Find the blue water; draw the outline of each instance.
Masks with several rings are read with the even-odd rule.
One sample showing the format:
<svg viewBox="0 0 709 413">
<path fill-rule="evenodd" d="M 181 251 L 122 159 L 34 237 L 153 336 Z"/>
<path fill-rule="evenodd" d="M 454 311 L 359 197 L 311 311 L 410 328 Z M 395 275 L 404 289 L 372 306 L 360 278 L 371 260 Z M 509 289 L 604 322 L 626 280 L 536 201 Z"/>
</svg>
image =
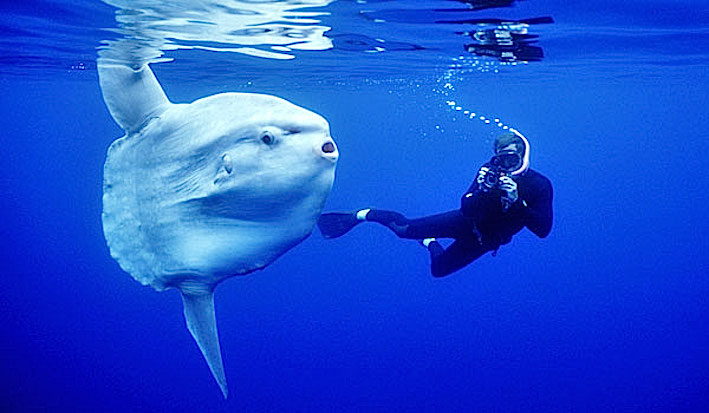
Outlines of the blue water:
<svg viewBox="0 0 709 413">
<path fill-rule="evenodd" d="M 555 188 L 555 222 L 550 237 L 541 241 L 526 229 L 498 251 L 443 279 L 430 277 L 428 253 L 417 242 L 400 240 L 382 227 L 364 224 L 338 240 L 324 240 L 317 232 L 263 271 L 225 281 L 216 291 L 217 319 L 231 396 L 224 401 L 184 323 L 179 295 L 175 290 L 159 293 L 134 281 L 110 257 L 101 228 L 102 167 L 109 144 L 123 134 L 104 106 L 95 69 L 97 46 L 123 38 L 112 7 L 98 1 L 4 1 L 0 7 L 0 354 L 0 411 L 388 411 L 709 412 L 709 243 L 707 239 L 709 128 L 709 2 L 701 1 L 594 2 L 578 5 L 552 0 L 524 0 L 505 8 L 458 12 L 433 11 L 466 6 L 458 1 L 337 1 L 314 9 L 332 37 L 351 41 L 320 50 L 295 50 L 289 60 L 193 49 L 163 51 L 172 62 L 152 65 L 172 101 L 183 102 L 227 90 L 268 93 L 283 97 L 327 117 L 341 155 L 327 210 L 347 210 L 369 206 L 398 210 L 413 218 L 455 208 L 480 164 L 489 159 L 492 140 L 501 129 L 478 119 L 480 114 L 522 131 L 532 142 L 532 167 L 550 178 Z M 529 26 L 545 55 L 540 61 L 513 62 L 473 55 L 462 48 L 472 40 L 456 33 L 471 29 L 470 24 L 435 23 L 443 12 L 473 18 L 523 19 L 551 15 L 555 23 Z M 172 44 L 206 46 L 207 40 L 172 40 Z M 390 49 L 371 52 L 383 39 Z"/>
</svg>

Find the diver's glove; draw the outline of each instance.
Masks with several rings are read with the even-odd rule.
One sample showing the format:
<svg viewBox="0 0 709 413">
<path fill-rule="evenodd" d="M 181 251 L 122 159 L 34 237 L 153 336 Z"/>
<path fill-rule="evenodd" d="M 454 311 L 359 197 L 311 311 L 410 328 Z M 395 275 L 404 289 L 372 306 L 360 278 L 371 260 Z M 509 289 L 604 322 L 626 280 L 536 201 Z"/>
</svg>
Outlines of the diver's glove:
<svg viewBox="0 0 709 413">
<path fill-rule="evenodd" d="M 517 184 L 511 177 L 507 176 L 501 176 L 500 179 L 500 183 L 499 188 L 505 193 L 502 198 L 505 210 L 517 201 L 519 197 Z"/>
<path fill-rule="evenodd" d="M 489 171 L 489 167 L 484 166 L 482 167 L 481 167 L 478 173 L 476 180 L 477 184 L 480 186 L 484 185 L 486 176 Z"/>
</svg>

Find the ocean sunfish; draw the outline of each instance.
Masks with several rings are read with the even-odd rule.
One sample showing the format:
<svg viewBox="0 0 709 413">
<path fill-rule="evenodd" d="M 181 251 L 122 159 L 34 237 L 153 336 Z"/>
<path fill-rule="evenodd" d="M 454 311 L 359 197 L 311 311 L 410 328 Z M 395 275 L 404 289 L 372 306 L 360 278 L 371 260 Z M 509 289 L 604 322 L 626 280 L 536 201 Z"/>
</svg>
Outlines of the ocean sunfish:
<svg viewBox="0 0 709 413">
<path fill-rule="evenodd" d="M 311 233 L 333 184 L 338 153 L 325 118 L 276 96 L 247 93 L 220 93 L 185 104 L 171 104 L 148 64 L 136 68 L 99 58 L 98 71 L 104 100 L 112 116 L 127 134 L 111 143 L 104 167 L 103 207 L 103 230 L 112 257 L 136 280 L 159 291 L 174 287 L 181 292 L 186 322 L 225 398 L 228 392 L 215 321 L 213 291 L 220 282 L 232 276 L 243 275 L 263 268 L 307 237 Z"/>
</svg>

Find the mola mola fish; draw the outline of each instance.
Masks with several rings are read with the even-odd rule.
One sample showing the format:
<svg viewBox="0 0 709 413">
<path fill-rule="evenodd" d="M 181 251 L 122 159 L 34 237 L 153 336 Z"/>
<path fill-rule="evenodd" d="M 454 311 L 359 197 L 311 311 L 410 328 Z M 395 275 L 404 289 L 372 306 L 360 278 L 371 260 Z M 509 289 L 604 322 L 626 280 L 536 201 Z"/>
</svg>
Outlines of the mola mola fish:
<svg viewBox="0 0 709 413">
<path fill-rule="evenodd" d="M 228 392 L 217 332 L 213 296 L 214 288 L 225 279 L 262 269 L 307 237 L 311 232 L 332 187 L 338 152 L 329 130 L 329 124 L 323 117 L 275 96 L 249 93 L 220 93 L 185 104 L 170 103 L 148 64 L 133 67 L 99 58 L 98 71 L 104 100 L 112 116 L 126 134 L 110 145 L 104 167 L 103 230 L 112 257 L 136 280 L 159 291 L 175 287 L 181 294 L 186 322 L 225 398 Z"/>
</svg>

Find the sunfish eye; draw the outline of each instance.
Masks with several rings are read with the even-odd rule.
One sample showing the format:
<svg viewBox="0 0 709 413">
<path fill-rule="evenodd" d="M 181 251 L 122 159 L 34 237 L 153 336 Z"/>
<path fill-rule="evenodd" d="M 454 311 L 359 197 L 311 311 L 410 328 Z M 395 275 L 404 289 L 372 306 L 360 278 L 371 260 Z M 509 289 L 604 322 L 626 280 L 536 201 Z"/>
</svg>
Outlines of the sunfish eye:
<svg viewBox="0 0 709 413">
<path fill-rule="evenodd" d="M 269 132 L 264 132 L 264 133 L 261 138 L 262 142 L 267 145 L 272 145 L 274 142 L 275 144 L 275 139 L 273 135 Z"/>
</svg>

